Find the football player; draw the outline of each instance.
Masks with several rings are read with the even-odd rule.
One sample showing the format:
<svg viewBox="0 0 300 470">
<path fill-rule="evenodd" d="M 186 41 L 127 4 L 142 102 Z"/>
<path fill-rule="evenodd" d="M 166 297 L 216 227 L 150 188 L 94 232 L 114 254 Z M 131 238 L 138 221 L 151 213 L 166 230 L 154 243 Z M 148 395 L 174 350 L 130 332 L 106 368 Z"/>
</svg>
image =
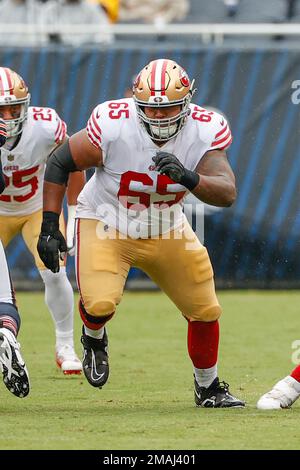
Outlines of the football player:
<svg viewBox="0 0 300 470">
<path fill-rule="evenodd" d="M 159 59 L 151 62 L 138 74 L 133 87 L 133 97 L 99 104 L 94 110 L 85 128 L 78 132 L 52 154 L 45 174 L 43 220 L 38 246 L 39 253 L 46 266 L 54 272 L 59 271 L 59 252 L 64 251 L 65 241 L 59 229 L 59 216 L 69 172 L 95 167 L 95 173 L 79 196 L 77 212 L 77 246 L 76 250 L 77 280 L 80 293 L 80 313 L 84 324 L 82 338 L 84 352 L 83 369 L 88 382 L 95 387 L 104 386 L 109 374 L 106 322 L 112 318 L 121 299 L 128 272 L 132 265 L 143 269 L 171 299 L 188 322 L 188 351 L 194 368 L 195 401 L 197 406 L 210 407 L 244 407 L 244 402 L 230 394 L 228 384 L 219 380 L 217 370 L 220 306 L 216 296 L 212 268 L 206 248 L 200 243 L 187 221 L 182 210 L 183 198 L 190 190 L 200 201 L 219 206 L 230 206 L 236 198 L 235 179 L 225 153 L 233 138 L 224 116 L 191 103 L 194 86 L 184 69 L 173 60 Z"/>
<path fill-rule="evenodd" d="M 0 237 L 5 247 L 20 232 L 28 248 L 34 257 L 36 265 L 45 285 L 45 301 L 54 321 L 56 336 L 56 363 L 65 374 L 76 374 L 81 372 L 82 366 L 74 350 L 73 339 L 73 291 L 66 274 L 65 266 L 63 264 L 59 273 L 53 273 L 41 263 L 36 248 L 42 216 L 42 193 L 43 177 L 47 159 L 50 153 L 66 139 L 66 125 L 60 118 L 54 109 L 29 106 L 30 96 L 28 89 L 23 79 L 15 72 L 8 68 L 0 67 L 0 117 L 6 122 L 8 138 L 5 145 L 2 149 L 2 164 L 6 187 L 0 198 Z M 68 222 L 69 232 L 68 246 L 72 249 L 72 224 L 74 220 L 77 194 L 84 185 L 83 174 L 77 172 L 71 176 L 68 192 L 68 202 L 70 209 Z"/>
<path fill-rule="evenodd" d="M 4 383 L 10 392 L 19 397 L 22 398 L 28 395 L 30 388 L 28 372 L 24 361 L 20 352 L 20 345 L 16 340 L 20 327 L 21 320 L 16 305 L 13 286 L 12 286 L 5 256 L 2 244 L 0 240 L 0 335 L 0 369 L 2 373 Z M 1 147 L 5 144 L 7 135 L 5 122 L 0 118 L 0 195 L 5 187 L 5 180 L 2 172 L 1 157 Z"/>
<path fill-rule="evenodd" d="M 275 384 L 272 390 L 263 395 L 257 402 L 257 408 L 264 410 L 272 410 L 286 408 L 290 408 L 293 403 L 300 397 L 300 364 L 290 374 Z"/>
</svg>

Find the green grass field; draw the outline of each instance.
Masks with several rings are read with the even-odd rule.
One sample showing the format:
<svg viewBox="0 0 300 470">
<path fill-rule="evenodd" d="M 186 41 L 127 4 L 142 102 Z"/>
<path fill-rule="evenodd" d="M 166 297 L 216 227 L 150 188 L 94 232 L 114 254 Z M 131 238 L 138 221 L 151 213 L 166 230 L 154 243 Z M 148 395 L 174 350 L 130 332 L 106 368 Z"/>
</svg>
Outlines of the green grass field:
<svg viewBox="0 0 300 470">
<path fill-rule="evenodd" d="M 51 320 L 44 304 L 42 294 L 18 294 L 18 301 L 23 321 L 19 338 L 31 377 L 31 393 L 26 399 L 19 399 L 10 394 L 3 385 L 1 391 L 0 418 L 0 449 L 128 449 L 132 450 L 145 449 L 300 449 L 300 400 L 289 410 L 266 412 L 256 410 L 255 405 L 259 395 L 268 390 L 273 383 L 289 373 L 293 366 L 291 362 L 292 342 L 300 338 L 299 319 L 300 293 L 296 292 L 221 292 L 219 296 L 224 312 L 221 321 L 221 339 L 219 365 L 220 379 L 228 381 L 233 392 L 247 402 L 247 409 L 199 409 L 194 406 L 192 369 L 186 348 L 186 322 L 168 299 L 161 293 L 126 293 L 116 315 L 109 325 L 111 378 L 102 390 L 93 389 L 83 377 L 73 376 L 66 377 L 56 368 L 54 360 L 54 334 Z M 81 356 L 80 333 L 80 319 L 76 313 L 76 349 Z"/>
</svg>

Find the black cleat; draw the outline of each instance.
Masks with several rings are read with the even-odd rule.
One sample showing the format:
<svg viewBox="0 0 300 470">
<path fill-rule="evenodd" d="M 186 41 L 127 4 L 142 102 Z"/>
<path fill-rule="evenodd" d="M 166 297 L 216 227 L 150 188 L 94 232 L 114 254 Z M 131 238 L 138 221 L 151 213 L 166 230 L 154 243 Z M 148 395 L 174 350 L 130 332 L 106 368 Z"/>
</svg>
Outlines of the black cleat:
<svg viewBox="0 0 300 470">
<path fill-rule="evenodd" d="M 238 407 L 245 407 L 245 402 L 241 401 L 229 393 L 229 385 L 224 382 L 220 382 L 218 376 L 208 388 L 200 387 L 194 378 L 194 383 L 195 389 L 194 394 L 196 406 L 201 407 L 213 408 Z"/>
<path fill-rule="evenodd" d="M 109 375 L 108 352 L 108 340 L 105 328 L 104 330 L 104 334 L 101 340 L 93 338 L 85 334 L 84 327 L 83 327 L 81 341 L 83 345 L 84 351 L 83 359 L 82 363 L 85 376 L 88 381 L 92 386 L 100 388 L 105 384 L 107 380 Z"/>
<path fill-rule="evenodd" d="M 17 397 L 22 398 L 28 395 L 30 388 L 29 378 L 27 369 L 23 359 L 20 353 L 20 346 L 14 335 L 9 329 L 1 327 L 0 330 L 0 370 L 3 376 L 3 381 L 8 390 Z"/>
</svg>

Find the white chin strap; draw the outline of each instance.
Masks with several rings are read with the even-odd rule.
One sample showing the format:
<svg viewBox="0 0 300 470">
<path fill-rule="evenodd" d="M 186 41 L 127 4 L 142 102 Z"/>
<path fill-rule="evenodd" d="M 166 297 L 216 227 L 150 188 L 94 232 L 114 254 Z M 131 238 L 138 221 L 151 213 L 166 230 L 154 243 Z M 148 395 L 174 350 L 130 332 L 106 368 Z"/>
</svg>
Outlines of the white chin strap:
<svg viewBox="0 0 300 470">
<path fill-rule="evenodd" d="M 155 125 L 150 125 L 151 130 L 153 134 L 154 135 L 160 138 L 167 138 L 172 137 L 173 133 L 174 135 L 177 129 L 177 123 L 175 123 L 175 124 L 164 127 L 154 126 Z"/>
</svg>

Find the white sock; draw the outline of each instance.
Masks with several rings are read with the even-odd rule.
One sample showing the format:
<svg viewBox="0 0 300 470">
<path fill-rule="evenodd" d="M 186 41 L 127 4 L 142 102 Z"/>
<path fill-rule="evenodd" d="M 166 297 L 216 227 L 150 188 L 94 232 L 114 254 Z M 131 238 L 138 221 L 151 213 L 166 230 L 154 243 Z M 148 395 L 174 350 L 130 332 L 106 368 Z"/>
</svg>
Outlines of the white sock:
<svg viewBox="0 0 300 470">
<path fill-rule="evenodd" d="M 291 384 L 291 385 L 297 393 L 300 393 L 300 382 L 297 381 L 297 380 L 290 376 L 288 376 L 284 379 L 290 384 Z"/>
<path fill-rule="evenodd" d="M 94 330 L 89 328 L 85 326 L 84 325 L 85 333 L 86 335 L 96 339 L 102 339 L 104 334 L 104 326 L 97 330 Z"/>
<path fill-rule="evenodd" d="M 59 349 L 63 346 L 68 345 L 74 348 L 73 334 L 73 330 L 71 330 L 68 332 L 63 332 L 56 330 L 56 350 L 59 351 Z"/>
<path fill-rule="evenodd" d="M 217 376 L 217 365 L 216 363 L 213 367 L 205 369 L 198 369 L 194 367 L 194 372 L 196 380 L 199 385 L 199 386 L 208 388 Z"/>
<path fill-rule="evenodd" d="M 45 302 L 50 312 L 55 325 L 56 339 L 56 348 L 58 349 L 63 345 L 68 344 L 74 348 L 73 339 L 73 328 L 74 306 L 74 299 L 72 287 L 67 277 L 65 267 L 60 267 L 60 271 L 57 273 L 53 273 L 49 270 L 40 270 L 40 274 L 45 284 Z"/>
</svg>

